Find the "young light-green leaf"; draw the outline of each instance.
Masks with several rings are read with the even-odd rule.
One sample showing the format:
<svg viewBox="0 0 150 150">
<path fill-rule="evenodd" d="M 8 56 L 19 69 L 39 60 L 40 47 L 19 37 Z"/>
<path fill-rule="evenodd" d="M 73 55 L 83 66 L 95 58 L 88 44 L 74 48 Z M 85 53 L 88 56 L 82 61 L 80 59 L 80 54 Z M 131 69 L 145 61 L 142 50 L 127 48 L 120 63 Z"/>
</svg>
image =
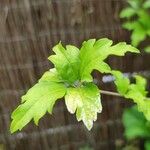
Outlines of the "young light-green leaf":
<svg viewBox="0 0 150 150">
<path fill-rule="evenodd" d="M 150 98 L 146 97 L 147 96 L 146 85 L 146 81 L 143 77 L 139 76 L 135 76 L 136 82 L 137 83 L 131 84 L 130 84 L 128 88 L 128 92 L 124 95 L 126 97 L 124 98 L 132 99 L 137 105 L 139 111 L 142 112 L 143 112 L 143 113 L 147 119 L 148 120 L 150 121 Z"/>
<path fill-rule="evenodd" d="M 79 68 L 80 64 L 79 55 L 79 49 L 74 46 L 70 45 L 68 45 L 67 44 L 66 49 L 63 47 L 61 43 L 57 44 L 53 49 L 53 51 L 57 54 L 55 55 L 51 55 L 48 59 L 53 62 L 53 63 L 59 74 L 65 82 L 72 83 L 77 80 L 79 79 Z"/>
<path fill-rule="evenodd" d="M 146 97 L 148 92 L 146 90 L 146 86 L 147 82 L 146 82 L 145 78 L 142 77 L 138 75 L 135 76 L 136 82 L 131 84 L 130 83 L 129 79 L 125 77 L 124 76 L 121 72 L 117 71 L 112 71 L 112 73 L 115 77 L 115 81 L 114 81 L 116 85 L 117 89 L 118 92 L 123 96 L 128 99 L 132 99 L 137 105 L 138 106 L 138 110 L 144 114 L 148 121 L 149 120 L 150 122 L 150 98 L 148 98 Z"/>
<path fill-rule="evenodd" d="M 111 46 L 112 42 L 111 40 L 105 38 L 97 41 L 95 39 L 91 39 L 87 41 L 83 42 L 80 52 L 80 55 L 79 55 L 81 62 L 80 69 L 80 73 L 81 81 L 84 81 L 91 82 L 93 79 L 91 75 L 91 73 L 94 69 L 98 69 L 97 70 L 101 67 L 101 63 L 106 57 L 105 52 L 103 52 L 103 51 Z M 104 70 L 110 71 L 110 67 L 108 67 Z"/>
<path fill-rule="evenodd" d="M 11 125 L 10 129 L 12 133 L 18 130 L 20 130 L 28 123 L 33 119 L 34 119 L 35 124 L 38 124 L 39 119 L 48 111 L 50 114 L 52 111 L 53 105 L 54 105 L 56 100 L 63 97 L 65 95 L 66 89 L 64 85 L 65 84 L 59 83 L 53 81 L 57 79 L 57 77 L 54 78 L 54 74 L 50 72 L 46 72 L 37 84 L 30 89 L 22 98 L 22 104 L 19 106 L 17 108 L 12 114 L 11 118 L 13 119 Z"/>
<path fill-rule="evenodd" d="M 127 91 L 129 87 L 130 83 L 129 79 L 123 75 L 120 71 L 112 71 L 112 73 L 115 77 L 115 81 L 114 81 L 118 91 L 121 95 L 124 95 Z"/>
<path fill-rule="evenodd" d="M 107 73 L 111 72 L 111 70 L 108 64 L 107 65 L 104 61 L 109 55 L 124 56 L 126 52 L 128 52 L 139 53 L 138 49 L 129 45 L 124 42 L 119 43 L 115 45 L 111 46 L 112 45 L 112 41 L 106 38 L 104 38 L 96 41 L 95 39 L 91 39 L 87 41 L 83 42 L 83 44 L 80 51 L 80 55 L 79 55 L 81 63 L 80 68 L 80 73 L 81 81 L 91 82 L 93 80 L 91 74 L 91 72 L 95 69 L 103 73 L 105 72 Z"/>
<path fill-rule="evenodd" d="M 100 92 L 98 88 L 93 83 L 89 83 L 85 85 L 77 88 L 71 88 L 67 89 L 67 93 L 65 97 L 65 101 L 67 108 L 70 113 L 75 113 L 76 111 L 76 116 L 78 121 L 83 121 L 85 125 L 88 129 L 89 130 L 91 129 L 93 125 L 93 121 L 96 121 L 97 117 L 97 113 L 100 113 L 102 110 L 101 102 L 100 97 Z"/>
</svg>

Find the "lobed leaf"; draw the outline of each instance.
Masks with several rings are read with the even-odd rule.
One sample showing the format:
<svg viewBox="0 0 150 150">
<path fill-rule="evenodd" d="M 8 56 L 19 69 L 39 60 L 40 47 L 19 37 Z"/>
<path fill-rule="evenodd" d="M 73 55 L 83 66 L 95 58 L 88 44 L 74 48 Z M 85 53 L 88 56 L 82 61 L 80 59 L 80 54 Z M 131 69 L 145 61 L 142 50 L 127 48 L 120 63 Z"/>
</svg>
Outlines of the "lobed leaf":
<svg viewBox="0 0 150 150">
<path fill-rule="evenodd" d="M 70 113 L 76 113 L 77 120 L 80 121 L 82 120 L 86 127 L 90 130 L 93 126 L 93 122 L 97 119 L 97 113 L 100 113 L 102 111 L 102 107 L 100 97 L 100 92 L 97 86 L 92 83 L 93 79 L 90 73 L 95 69 L 103 73 L 112 73 L 110 66 L 106 63 L 104 61 L 109 55 L 124 56 L 126 52 L 138 53 L 139 51 L 135 48 L 129 45 L 124 42 L 119 43 L 115 45 L 112 45 L 112 41 L 106 38 L 97 40 L 93 39 L 83 42 L 82 46 L 80 50 L 74 46 L 68 45 L 64 48 L 61 43 L 57 44 L 53 49 L 55 53 L 55 55 L 50 56 L 49 59 L 54 64 L 55 68 L 51 69 L 44 74 L 37 84 L 30 89 L 22 98 L 22 102 L 12 114 L 12 120 L 10 129 L 12 133 L 18 130 L 20 130 L 33 119 L 36 125 L 40 119 L 47 112 L 51 113 L 56 100 L 65 96 L 65 101 L 67 108 Z M 136 85 L 129 86 L 129 82 L 126 78 L 122 77 L 121 73 L 113 71 L 114 75 L 116 75 L 117 81 L 115 82 L 118 87 L 118 91 L 123 95 L 128 93 L 127 97 L 132 98 L 134 93 L 131 87 Z M 145 88 L 141 88 L 145 82 L 138 77 L 137 78 L 137 83 L 136 88 L 143 97 L 148 93 L 145 93 Z M 140 106 L 142 106 L 142 110 L 149 118 L 150 114 L 146 107 L 146 103 L 140 103 L 135 99 L 134 101 Z M 130 93 L 128 92 L 130 86 Z M 120 84 L 123 83 L 123 86 Z"/>
<path fill-rule="evenodd" d="M 108 64 L 107 65 L 104 61 L 109 55 L 124 56 L 126 52 L 128 52 L 139 53 L 138 49 L 129 45 L 124 42 L 121 42 L 117 44 L 112 46 L 112 41 L 106 38 L 102 38 L 104 39 L 97 40 L 93 39 L 83 42 L 83 44 L 80 51 L 80 55 L 79 55 L 81 63 L 80 66 L 80 73 L 81 81 L 91 82 L 93 80 L 91 74 L 91 72 L 95 69 L 103 73 L 107 73 L 111 72 L 111 69 Z"/>
<path fill-rule="evenodd" d="M 112 41 L 106 38 L 104 38 L 97 41 L 95 39 L 91 39 L 87 41 L 83 42 L 80 52 L 80 55 L 79 55 L 81 62 L 80 69 L 80 73 L 81 81 L 85 81 L 90 82 L 93 80 L 91 75 L 90 75 L 93 70 L 95 69 L 99 70 L 103 61 L 107 56 L 105 54 L 104 50 L 111 46 L 112 42 Z M 110 68 L 107 64 L 107 67 L 105 69 L 106 73 L 108 71 L 109 73 L 110 69 Z M 103 65 L 101 66 L 103 67 L 105 66 Z"/>
<path fill-rule="evenodd" d="M 66 49 L 63 47 L 61 43 L 57 44 L 53 49 L 53 50 L 56 54 L 57 55 L 52 55 L 48 58 L 52 63 L 53 61 L 53 63 L 59 74 L 62 78 L 65 81 L 69 83 L 73 83 L 75 81 L 79 79 L 79 68 L 80 64 L 79 55 L 79 49 L 74 46 L 70 45 L 68 45 L 67 44 Z"/>
<path fill-rule="evenodd" d="M 52 72 L 46 72 L 37 84 L 32 87 L 26 94 L 27 95 L 22 96 L 22 104 L 19 106 L 17 108 L 12 114 L 11 118 L 13 119 L 11 123 L 10 129 L 12 133 L 18 130 L 20 130 L 28 123 L 33 119 L 34 119 L 35 124 L 38 124 L 39 120 L 47 111 L 50 113 L 52 113 L 52 109 L 57 99 L 61 98 L 65 95 L 66 89 L 64 85 L 65 84 L 54 82 L 54 81 L 58 77 L 54 77 Z"/>
<path fill-rule="evenodd" d="M 89 83 L 81 87 L 75 88 L 71 88 L 67 89 L 67 93 L 65 97 L 65 101 L 67 108 L 70 113 L 75 113 L 76 111 L 76 116 L 78 121 L 83 121 L 85 125 L 88 129 L 89 130 L 91 129 L 93 125 L 93 121 L 96 121 L 97 119 L 97 113 L 99 113 L 103 110 L 102 109 L 100 98 L 100 92 L 98 88 L 92 83 Z"/>
<path fill-rule="evenodd" d="M 148 124 L 148 121 L 147 121 L 142 113 L 138 111 L 137 107 L 135 106 L 129 109 L 126 109 L 123 114 L 123 122 L 125 129 L 125 135 L 127 139 L 145 138 L 150 137 L 149 131 L 150 133 L 150 127 L 146 124 Z"/>
<path fill-rule="evenodd" d="M 148 121 L 149 119 L 150 121 L 150 98 L 148 98 L 146 97 L 148 92 L 146 90 L 146 80 L 142 77 L 137 75 L 135 76 L 136 82 L 137 83 L 128 84 L 130 83 L 128 78 L 124 78 L 123 74 L 120 72 L 116 71 L 112 71 L 112 73 L 116 78 L 115 77 L 115 82 L 118 92 L 123 96 L 128 99 L 131 99 L 137 104 L 138 108 L 139 111 L 144 113 L 144 114 Z"/>
<path fill-rule="evenodd" d="M 114 82 L 117 88 L 118 92 L 122 95 L 126 94 L 129 87 L 130 83 L 129 79 L 123 75 L 120 71 L 112 71 L 112 73 L 115 77 L 115 81 Z"/>
</svg>

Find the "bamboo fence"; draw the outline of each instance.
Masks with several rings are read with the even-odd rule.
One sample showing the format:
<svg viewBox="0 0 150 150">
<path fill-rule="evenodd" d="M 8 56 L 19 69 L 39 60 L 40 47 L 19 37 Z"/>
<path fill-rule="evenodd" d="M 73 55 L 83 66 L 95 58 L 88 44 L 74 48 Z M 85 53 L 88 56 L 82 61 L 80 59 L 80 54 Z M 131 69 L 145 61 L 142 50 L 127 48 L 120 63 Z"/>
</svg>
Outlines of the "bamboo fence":
<svg viewBox="0 0 150 150">
<path fill-rule="evenodd" d="M 47 114 L 40 122 L 38 127 L 31 123 L 20 132 L 11 135 L 9 131 L 10 120 L 10 114 L 20 102 L 20 97 L 33 85 L 34 85 L 44 72 L 53 66 L 47 59 L 48 56 L 52 54 L 52 47 L 61 40 L 65 44 L 73 44 L 80 47 L 82 41 L 91 38 L 98 38 L 107 37 L 112 39 L 116 42 L 121 41 L 125 41 L 129 42 L 129 33 L 122 29 L 119 17 L 119 13 L 121 9 L 125 4 L 125 1 L 121 0 L 0 0 L 0 150 L 77 150 L 86 145 L 90 145 L 95 150 L 112 150 L 116 148 L 117 141 L 123 138 L 123 129 L 121 121 L 121 118 L 123 110 L 129 103 L 118 97 L 106 96 L 102 96 L 103 111 L 102 114 L 98 114 L 98 119 L 94 124 L 92 131 L 88 132 L 82 124 L 77 122 L 75 116 L 68 113 L 62 101 L 57 102 L 52 115 L 51 116 Z M 141 56 L 127 54 L 124 58 L 111 57 L 107 60 L 113 68 L 120 69 L 126 72 L 131 72 L 148 71 L 150 64 L 150 56 L 144 54 Z M 110 83 L 103 83 L 101 74 L 94 72 L 94 75 L 100 88 L 103 89 L 113 91 L 115 87 Z"/>
</svg>

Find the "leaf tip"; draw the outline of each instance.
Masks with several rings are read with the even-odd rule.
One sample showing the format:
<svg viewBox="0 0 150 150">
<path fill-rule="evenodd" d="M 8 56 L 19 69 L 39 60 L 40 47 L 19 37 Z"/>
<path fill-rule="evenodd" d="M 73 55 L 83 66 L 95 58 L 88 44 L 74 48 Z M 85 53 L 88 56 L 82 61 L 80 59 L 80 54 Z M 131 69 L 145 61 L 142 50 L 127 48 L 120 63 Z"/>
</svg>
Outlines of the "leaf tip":
<svg viewBox="0 0 150 150">
<path fill-rule="evenodd" d="M 34 118 L 34 122 L 36 126 L 38 126 L 39 120 L 40 119 Z"/>
<path fill-rule="evenodd" d="M 89 130 L 87 131 L 91 131 L 92 127 L 93 127 L 93 123 L 90 125 L 86 125 L 86 128 Z"/>
<path fill-rule="evenodd" d="M 9 130 L 11 134 L 12 134 L 18 130 L 19 129 L 14 128 L 13 123 L 11 121 L 10 129 Z"/>
</svg>

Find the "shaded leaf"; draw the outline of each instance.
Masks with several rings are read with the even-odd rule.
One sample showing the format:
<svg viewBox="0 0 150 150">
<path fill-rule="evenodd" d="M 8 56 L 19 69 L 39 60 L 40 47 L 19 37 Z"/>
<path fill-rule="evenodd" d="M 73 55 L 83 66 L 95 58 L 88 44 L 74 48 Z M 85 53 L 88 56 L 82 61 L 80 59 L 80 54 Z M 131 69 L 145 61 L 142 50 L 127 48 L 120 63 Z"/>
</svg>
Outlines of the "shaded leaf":
<svg viewBox="0 0 150 150">
<path fill-rule="evenodd" d="M 146 140 L 146 142 L 144 144 L 145 150 L 150 150 L 150 140 Z"/>
<path fill-rule="evenodd" d="M 138 22 L 135 27 L 134 25 L 134 29 L 131 36 L 132 44 L 132 45 L 137 46 L 141 43 L 140 42 L 144 41 L 146 38 L 146 31 Z"/>
<path fill-rule="evenodd" d="M 126 7 L 128 8 L 123 9 L 120 14 L 120 17 L 123 18 L 129 18 L 135 15 L 136 14 L 136 10 L 131 7 Z"/>
<path fill-rule="evenodd" d="M 143 77 L 139 76 L 134 77 L 136 78 L 136 82 L 135 84 L 131 84 L 128 89 L 128 91 L 125 95 L 125 98 L 127 98 L 131 99 L 137 104 L 138 108 L 139 111 L 144 113 L 144 114 L 146 118 L 146 119 L 150 121 L 150 98 L 148 98 L 146 97 L 147 93 L 146 88 L 146 81 Z"/>
<path fill-rule="evenodd" d="M 133 21 L 128 21 L 124 23 L 123 22 L 123 26 L 122 24 L 123 28 L 130 30 L 134 30 L 136 26 L 137 22 Z"/>
<path fill-rule="evenodd" d="M 150 8 L 150 0 L 148 0 L 143 3 L 143 7 L 147 9 L 148 8 Z"/>
<path fill-rule="evenodd" d="M 135 107 L 129 108 L 131 109 L 126 109 L 123 114 L 123 122 L 125 129 L 125 135 L 127 139 L 143 138 L 145 138 L 150 137 L 150 127 L 148 126 L 147 125 L 148 122 L 147 121 L 142 113 L 138 111 L 137 107 L 133 106 Z"/>
<path fill-rule="evenodd" d="M 145 49 L 146 52 L 149 53 L 150 53 L 150 46 L 147 46 Z"/>
</svg>

